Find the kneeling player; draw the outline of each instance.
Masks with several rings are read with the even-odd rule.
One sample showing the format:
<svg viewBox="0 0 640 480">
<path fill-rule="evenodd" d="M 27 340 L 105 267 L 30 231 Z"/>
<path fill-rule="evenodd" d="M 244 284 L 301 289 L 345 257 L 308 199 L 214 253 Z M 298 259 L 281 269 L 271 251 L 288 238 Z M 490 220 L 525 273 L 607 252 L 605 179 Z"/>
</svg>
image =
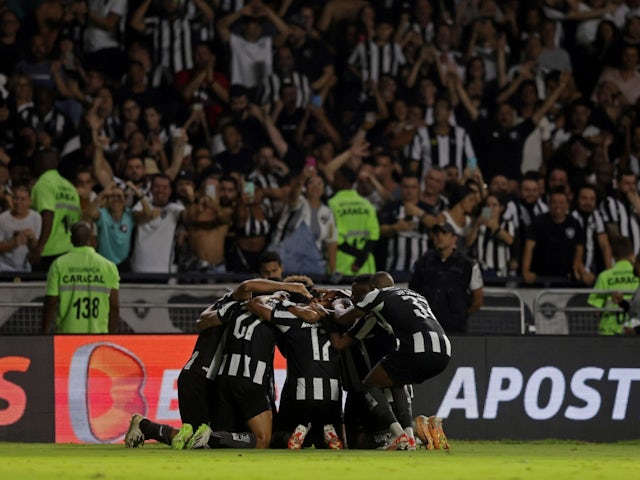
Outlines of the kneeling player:
<svg viewBox="0 0 640 480">
<path fill-rule="evenodd" d="M 451 344 L 432 312 L 426 299 L 412 290 L 402 288 L 392 287 L 372 290 L 359 302 L 352 307 L 344 308 L 341 302 L 334 303 L 336 320 L 340 325 L 348 326 L 368 312 L 375 312 L 378 321 L 391 327 L 398 340 L 398 349 L 384 356 L 367 375 L 363 382 L 366 389 L 366 395 L 374 413 L 385 421 L 394 437 L 386 449 L 415 449 L 411 415 L 409 408 L 403 418 L 398 419 L 392 410 L 382 389 L 391 387 L 397 408 L 400 402 L 409 405 L 409 400 L 400 396 L 406 396 L 404 385 L 422 382 L 437 375 L 445 369 L 450 359 L 451 351 Z"/>
</svg>

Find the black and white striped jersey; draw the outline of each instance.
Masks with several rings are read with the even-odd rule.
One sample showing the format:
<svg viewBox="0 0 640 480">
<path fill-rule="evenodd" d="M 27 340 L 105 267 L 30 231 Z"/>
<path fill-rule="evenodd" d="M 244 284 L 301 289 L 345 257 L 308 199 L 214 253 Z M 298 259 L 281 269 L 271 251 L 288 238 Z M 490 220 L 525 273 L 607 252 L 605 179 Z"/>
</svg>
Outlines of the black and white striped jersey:
<svg viewBox="0 0 640 480">
<path fill-rule="evenodd" d="M 597 235 L 606 234 L 606 228 L 602 214 L 597 210 L 585 214 L 580 212 L 575 208 L 570 214 L 579 222 L 585 233 L 585 241 L 584 264 L 588 271 L 594 273 L 598 273 L 603 269 L 609 268 L 609 265 L 604 266 L 601 258 L 597 258 L 600 252 Z"/>
<path fill-rule="evenodd" d="M 271 320 L 281 334 L 280 340 L 284 345 L 287 355 L 287 386 L 293 398 L 297 400 L 341 401 L 341 394 L 339 359 L 338 351 L 331 346 L 328 334 L 319 323 L 312 324 L 304 322 L 288 310 L 286 304 L 280 303 L 274 307 Z"/>
<path fill-rule="evenodd" d="M 246 307 L 246 302 L 233 300 L 224 304 L 218 311 L 218 315 L 223 323 L 227 324 L 227 340 L 219 371 L 220 376 L 243 378 L 265 387 L 270 388 L 273 366 L 273 358 L 278 332 L 273 326 L 250 313 Z"/>
<path fill-rule="evenodd" d="M 428 249 L 428 234 L 426 226 L 416 217 L 410 217 L 406 215 L 404 203 L 400 201 L 397 201 L 386 204 L 379 213 L 379 222 L 381 226 L 395 223 L 399 220 L 408 220 L 413 222 L 414 226 L 413 230 L 402 231 L 395 234 L 387 239 L 387 253 L 385 269 L 390 272 L 397 271 L 409 271 L 415 263 Z M 430 207 L 422 202 L 418 202 L 418 206 L 428 212 Z"/>
<path fill-rule="evenodd" d="M 457 126 L 449 126 L 448 135 L 436 135 L 433 125 L 420 127 L 415 134 L 411 148 L 411 159 L 420 163 L 419 171 L 423 179 L 433 165 L 443 167 L 454 165 L 458 168 L 460 176 L 467 164 L 469 158 L 475 157 L 475 152 L 469 136 L 464 128 Z"/>
<path fill-rule="evenodd" d="M 478 236 L 476 241 L 477 259 L 482 270 L 490 270 L 495 271 L 496 275 L 502 277 L 507 276 L 510 268 L 510 264 L 512 247 L 506 244 L 495 236 L 485 225 L 481 225 L 478 230 Z M 516 234 L 516 229 L 512 221 L 503 218 L 500 223 L 500 227 L 510 235 L 515 238 Z"/>
<path fill-rule="evenodd" d="M 180 15 L 175 18 L 169 18 L 158 15 L 149 16 L 144 18 L 145 28 L 145 33 L 149 38 L 153 46 L 154 64 L 162 66 L 172 74 L 193 68 L 192 48 L 195 43 L 213 40 L 215 31 L 213 23 L 202 20 L 198 9 L 191 1 L 187 0 Z"/>
<path fill-rule="evenodd" d="M 640 220 L 638 214 L 628 202 L 624 202 L 617 198 L 612 196 L 607 196 L 601 203 L 599 209 L 602 215 L 605 225 L 611 223 L 617 225 L 621 236 L 631 238 L 633 245 L 633 251 L 636 252 L 640 249 Z"/>
<path fill-rule="evenodd" d="M 356 304 L 357 308 L 365 312 L 375 312 L 378 320 L 386 328 L 390 328 L 398 340 L 398 351 L 407 354 L 431 352 L 451 355 L 451 345 L 441 326 L 436 319 L 427 300 L 421 295 L 409 289 L 393 287 L 370 291 L 362 301 Z"/>
<path fill-rule="evenodd" d="M 398 75 L 400 67 L 406 63 L 406 59 L 399 44 L 391 42 L 380 45 L 373 41 L 366 41 L 358 44 L 348 60 L 348 63 L 358 68 L 361 73 L 361 78 L 363 83 L 369 80 L 379 81 L 381 74 Z"/>
<path fill-rule="evenodd" d="M 288 83 L 294 86 L 297 92 L 297 101 L 296 106 L 300 108 L 306 108 L 310 100 L 312 91 L 307 76 L 301 72 L 294 71 L 289 75 L 285 75 L 275 72 L 268 76 L 262 86 L 262 104 L 276 103 L 280 98 L 280 89 L 283 83 Z"/>
<path fill-rule="evenodd" d="M 390 329 L 379 322 L 375 313 L 370 313 L 357 320 L 346 333 L 357 342 L 341 352 L 341 377 L 345 391 L 357 391 L 362 390 L 362 381 L 375 365 L 387 354 L 395 350 L 397 346 L 396 337 Z"/>
</svg>

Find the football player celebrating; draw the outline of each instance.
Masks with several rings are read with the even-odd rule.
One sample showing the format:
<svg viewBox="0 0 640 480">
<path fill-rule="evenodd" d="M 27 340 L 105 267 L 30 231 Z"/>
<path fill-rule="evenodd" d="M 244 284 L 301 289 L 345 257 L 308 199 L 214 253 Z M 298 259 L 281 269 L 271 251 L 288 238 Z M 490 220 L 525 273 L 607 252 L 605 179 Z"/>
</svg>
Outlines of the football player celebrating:
<svg viewBox="0 0 640 480">
<path fill-rule="evenodd" d="M 393 437 L 390 443 L 386 446 L 386 450 L 415 449 L 410 403 L 405 385 L 422 382 L 439 374 L 446 368 L 451 356 L 451 344 L 430 308 L 428 301 L 422 296 L 409 289 L 394 287 L 371 290 L 360 302 L 347 308 L 342 301 L 334 301 L 334 315 L 337 323 L 344 326 L 350 326 L 358 319 L 367 313 L 374 312 L 381 323 L 390 327 L 398 340 L 398 349 L 387 354 L 372 368 L 363 381 L 368 401 L 374 414 L 388 425 Z M 390 387 L 400 419 L 396 417 L 382 389 Z"/>
</svg>

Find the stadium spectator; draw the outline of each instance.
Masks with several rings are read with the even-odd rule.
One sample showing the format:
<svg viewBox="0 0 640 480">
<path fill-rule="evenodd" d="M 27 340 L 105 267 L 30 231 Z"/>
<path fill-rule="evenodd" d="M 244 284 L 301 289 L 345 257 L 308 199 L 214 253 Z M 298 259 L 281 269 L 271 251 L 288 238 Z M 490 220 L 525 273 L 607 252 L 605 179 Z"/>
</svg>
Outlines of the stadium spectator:
<svg viewBox="0 0 640 480">
<path fill-rule="evenodd" d="M 590 184 L 586 184 L 579 188 L 576 198 L 576 205 L 571 213 L 573 217 L 577 219 L 585 233 L 584 265 L 586 270 L 597 275 L 602 271 L 609 268 L 612 264 L 611 244 L 608 237 L 603 217 L 597 207 L 597 191 L 595 186 Z"/>
<path fill-rule="evenodd" d="M 31 266 L 29 258 L 30 254 L 35 248 L 41 233 L 42 220 L 39 214 L 29 208 L 31 204 L 30 190 L 25 186 L 18 185 L 13 188 L 11 209 L 4 211 L 0 214 L 0 272 L 31 272 Z"/>
<path fill-rule="evenodd" d="M 193 67 L 193 39 L 210 40 L 212 32 L 205 33 L 206 39 L 192 30 L 198 25 L 194 21 L 197 15 L 202 15 L 204 23 L 213 21 L 214 12 L 208 2 L 201 0 L 188 0 L 184 2 L 176 2 L 172 0 L 162 0 L 154 4 L 152 9 L 152 0 L 143 0 L 131 14 L 128 25 L 140 36 L 150 38 L 153 46 L 154 64 L 160 65 L 172 74 Z"/>
<path fill-rule="evenodd" d="M 137 273 L 169 273 L 177 271 L 174 262 L 174 238 L 177 226 L 183 215 L 184 206 L 170 200 L 172 190 L 170 177 L 159 173 L 152 178 L 150 192 L 152 196 L 151 205 L 140 197 L 133 208 L 134 219 L 136 223 L 135 238 L 131 259 L 131 271 Z"/>
<path fill-rule="evenodd" d="M 91 235 L 91 226 L 85 222 L 78 222 L 70 228 L 72 248 L 69 252 L 59 257 L 52 263 L 47 276 L 46 293 L 42 315 L 42 333 L 46 334 L 51 333 L 51 327 L 55 324 L 55 333 L 96 334 L 115 333 L 119 322 L 119 299 L 118 294 L 120 278 L 116 267 L 113 263 L 97 253 L 90 245 Z"/>
<path fill-rule="evenodd" d="M 267 104 L 272 105 L 278 102 L 282 97 L 280 91 L 285 84 L 294 86 L 296 92 L 295 99 L 295 106 L 304 108 L 309 102 L 311 98 L 311 90 L 307 76 L 296 69 L 295 58 L 291 49 L 288 45 L 282 45 L 275 54 L 274 69 L 272 74 L 267 77 L 262 87 L 262 104 Z"/>
<path fill-rule="evenodd" d="M 435 222 L 435 217 L 429 214 L 429 206 L 419 200 L 419 180 L 416 175 L 406 174 L 401 179 L 401 198 L 387 203 L 379 213 L 380 233 L 381 238 L 379 251 L 380 265 L 384 265 L 387 272 L 406 272 L 410 270 L 418 259 L 428 250 L 428 224 Z"/>
<path fill-rule="evenodd" d="M 335 218 L 332 211 L 323 200 L 325 188 L 325 182 L 312 166 L 308 166 L 303 171 L 292 183 L 288 200 L 277 222 L 276 228 L 272 237 L 272 246 L 278 249 L 283 260 L 284 268 L 288 271 L 294 272 L 298 271 L 321 275 L 327 273 L 331 275 L 336 272 L 337 246 L 337 231 Z"/>
<path fill-rule="evenodd" d="M 610 238 L 614 238 L 618 236 L 623 236 L 631 239 L 633 246 L 633 251 L 636 252 L 640 249 L 640 218 L 637 216 L 640 211 L 640 198 L 638 194 L 637 183 L 637 176 L 630 171 L 624 170 L 619 170 L 616 176 L 616 187 L 614 191 L 602 201 L 599 208 L 607 229 Z"/>
<path fill-rule="evenodd" d="M 175 77 L 175 87 L 185 102 L 193 109 L 197 109 L 200 104 L 205 112 L 208 126 L 212 129 L 216 127 L 218 119 L 229 101 L 229 81 L 223 73 L 219 71 L 216 53 L 208 43 L 201 42 L 195 44 L 193 53 L 194 65 L 192 69 L 186 69 L 177 73 Z"/>
<path fill-rule="evenodd" d="M 267 19 L 277 30 L 280 37 L 275 39 L 275 45 L 282 45 L 289 33 L 289 29 L 286 23 L 267 5 L 259 1 L 246 5 L 240 9 L 220 19 L 217 23 L 219 38 L 224 44 L 228 44 L 231 54 L 230 68 L 232 84 L 239 84 L 254 91 L 266 80 L 273 70 L 272 62 L 274 37 L 264 24 Z M 238 35 L 231 30 L 232 25 L 242 19 L 242 35 Z"/>
<path fill-rule="evenodd" d="M 506 209 L 508 198 L 505 193 L 490 193 L 485 200 L 478 220 L 477 229 L 471 234 L 476 236 L 474 252 L 484 276 L 490 276 L 507 277 L 512 267 L 512 248 L 515 240 L 516 232 L 515 226 L 511 220 L 505 219 L 504 214 Z"/>
<path fill-rule="evenodd" d="M 450 101 L 444 97 L 436 100 L 434 111 L 434 124 L 419 128 L 413 141 L 411 153 L 412 165 L 412 170 L 424 177 L 432 166 L 446 167 L 454 164 L 461 175 L 471 159 L 475 159 L 476 155 L 469 136 L 462 127 L 450 125 L 449 120 L 452 110 Z"/>
<path fill-rule="evenodd" d="M 7 78 L 11 76 L 16 65 L 25 59 L 25 53 L 22 42 L 20 37 L 21 23 L 20 19 L 16 13 L 9 9 L 4 9 L 0 15 L 0 58 L 4 58 L 0 68 L 0 73 Z"/>
<path fill-rule="evenodd" d="M 124 71 L 123 56 L 120 39 L 124 32 L 122 28 L 127 11 L 128 0 L 91 0 L 87 1 L 86 23 L 83 46 L 85 54 L 85 61 L 88 66 L 100 69 L 111 82 L 119 81 Z"/>
<path fill-rule="evenodd" d="M 115 264 L 121 272 L 128 271 L 129 267 L 129 260 L 135 223 L 131 208 L 127 207 L 125 192 L 114 184 L 102 190 L 89 207 L 89 216 L 95 223 L 97 227 L 97 252 Z M 127 187 L 131 190 L 134 196 L 139 196 L 141 201 L 148 205 L 148 201 L 133 184 L 129 183 Z"/>
<path fill-rule="evenodd" d="M 470 235 L 477 221 L 477 207 L 482 199 L 479 197 L 477 189 L 468 185 L 464 185 L 456 188 L 449 197 L 451 204 L 450 208 L 442 212 L 442 216 L 447 223 L 454 229 L 458 241 L 457 246 L 458 251 L 465 254 L 475 239 Z"/>
<path fill-rule="evenodd" d="M 619 67 L 612 67 L 605 69 L 598 80 L 598 84 L 605 81 L 609 81 L 615 84 L 619 88 L 621 93 L 629 104 L 634 104 L 640 96 L 640 73 L 637 71 L 639 63 L 638 45 L 632 45 L 628 44 L 623 47 L 621 54 L 621 59 Z"/>
<path fill-rule="evenodd" d="M 578 221 L 569 214 L 569 202 L 566 192 L 561 189 L 554 189 L 549 196 L 549 212 L 536 217 L 527 231 L 522 260 L 522 275 L 525 283 L 533 283 L 540 277 L 555 277 L 574 280 L 589 284 L 593 283 L 593 274 L 585 269 L 583 264 L 584 248 L 584 233 Z"/>
</svg>

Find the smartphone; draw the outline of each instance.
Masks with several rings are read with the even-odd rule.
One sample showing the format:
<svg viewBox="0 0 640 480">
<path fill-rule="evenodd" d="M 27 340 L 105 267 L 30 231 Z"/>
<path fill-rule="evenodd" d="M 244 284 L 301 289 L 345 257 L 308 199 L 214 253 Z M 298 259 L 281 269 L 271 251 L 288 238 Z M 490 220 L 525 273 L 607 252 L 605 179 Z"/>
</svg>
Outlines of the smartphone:
<svg viewBox="0 0 640 480">
<path fill-rule="evenodd" d="M 206 195 L 213 200 L 217 199 L 216 198 L 216 186 L 212 184 L 208 184 L 207 186 L 206 184 Z"/>
<path fill-rule="evenodd" d="M 477 159 L 476 157 L 472 157 L 468 159 L 467 163 L 467 167 L 472 170 L 476 169 L 478 166 Z"/>
<path fill-rule="evenodd" d="M 244 192 L 249 198 L 253 198 L 255 194 L 255 186 L 254 182 L 248 181 L 244 183 Z"/>
<path fill-rule="evenodd" d="M 311 99 L 311 103 L 313 107 L 319 108 L 322 106 L 323 100 L 321 95 L 319 95 L 315 94 L 317 95 L 312 95 Z"/>
<path fill-rule="evenodd" d="M 490 219 L 492 216 L 492 212 L 490 207 L 486 206 L 481 209 L 481 214 L 482 218 L 486 219 Z"/>
</svg>

